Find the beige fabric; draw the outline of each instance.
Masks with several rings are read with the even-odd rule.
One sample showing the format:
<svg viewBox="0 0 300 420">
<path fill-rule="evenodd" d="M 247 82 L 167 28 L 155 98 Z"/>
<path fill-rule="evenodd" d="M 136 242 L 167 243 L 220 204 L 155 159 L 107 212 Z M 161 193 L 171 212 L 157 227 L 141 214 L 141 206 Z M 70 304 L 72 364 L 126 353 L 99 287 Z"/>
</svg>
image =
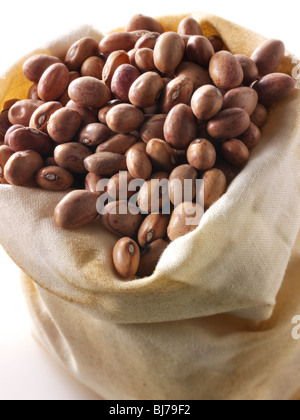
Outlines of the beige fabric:
<svg viewBox="0 0 300 420">
<path fill-rule="evenodd" d="M 53 219 L 53 210 L 63 194 L 5 186 L 0 187 L 1 206 L 0 241 L 10 255 L 26 274 L 23 280 L 25 294 L 33 316 L 36 336 L 56 359 L 80 380 L 108 399 L 295 399 L 300 389 L 300 342 L 292 339 L 292 318 L 300 313 L 300 235 L 295 245 L 300 225 L 300 94 L 298 89 L 289 99 L 273 107 L 260 144 L 252 153 L 249 164 L 234 181 L 227 192 L 205 215 L 196 231 L 174 242 L 168 247 L 152 277 L 128 282 L 120 281 L 113 270 L 111 252 L 117 238 L 103 229 L 99 221 L 76 231 L 63 231 L 56 228 Z M 219 33 L 233 53 L 251 53 L 264 38 L 215 16 L 196 14 L 207 35 Z M 9 71 L 7 81 L 0 81 L 1 100 L 18 94 L 22 79 L 19 65 Z M 167 30 L 176 30 L 182 16 L 160 18 Z M 52 53 L 63 52 L 61 39 L 47 50 Z M 291 59 L 287 57 L 281 71 L 291 72 Z M 68 42 L 83 35 L 84 31 L 69 37 Z"/>
</svg>

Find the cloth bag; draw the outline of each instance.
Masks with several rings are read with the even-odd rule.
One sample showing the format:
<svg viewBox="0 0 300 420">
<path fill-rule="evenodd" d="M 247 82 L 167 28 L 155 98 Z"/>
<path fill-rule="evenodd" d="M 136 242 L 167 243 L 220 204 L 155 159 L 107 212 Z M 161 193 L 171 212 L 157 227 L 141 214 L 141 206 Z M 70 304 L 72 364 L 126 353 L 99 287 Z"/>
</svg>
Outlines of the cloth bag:
<svg viewBox="0 0 300 420">
<path fill-rule="evenodd" d="M 34 325 L 34 334 L 53 357 L 78 379 L 106 399 L 245 400 L 284 400 L 300 398 L 300 342 L 292 331 L 298 327 L 291 322 L 300 314 L 300 101 L 299 89 L 290 98 L 272 107 L 260 144 L 252 153 L 248 165 L 232 183 L 224 196 L 206 212 L 197 230 L 173 242 L 164 253 L 154 274 L 148 278 L 122 282 L 112 267 L 112 250 L 117 238 L 102 227 L 99 220 L 76 231 L 60 230 L 54 225 L 53 210 L 64 194 L 0 185 L 0 242 L 23 272 L 22 283 Z M 220 34 L 231 52 L 250 55 L 265 38 L 216 16 L 194 13 L 206 35 Z M 21 74 L 23 59 L 0 82 L 1 103 L 13 97 L 25 98 L 29 85 Z M 86 27 L 48 45 L 46 52 L 61 56 L 73 41 L 83 36 L 102 37 L 99 31 Z M 166 30 L 176 30 L 182 16 L 159 17 Z M 291 57 L 285 58 L 281 71 L 291 73 Z"/>
</svg>

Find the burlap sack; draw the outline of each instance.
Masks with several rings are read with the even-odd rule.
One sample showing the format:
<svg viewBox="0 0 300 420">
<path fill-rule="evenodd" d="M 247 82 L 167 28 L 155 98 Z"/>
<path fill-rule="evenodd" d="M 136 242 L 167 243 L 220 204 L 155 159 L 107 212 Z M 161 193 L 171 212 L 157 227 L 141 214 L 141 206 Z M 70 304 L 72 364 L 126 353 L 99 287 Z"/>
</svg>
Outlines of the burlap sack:
<svg viewBox="0 0 300 420">
<path fill-rule="evenodd" d="M 196 231 L 172 243 L 165 252 L 153 276 L 128 282 L 120 281 L 113 270 L 111 252 L 117 238 L 103 229 L 98 221 L 77 231 L 59 230 L 54 225 L 53 210 L 64 194 L 1 185 L 0 242 L 24 273 L 23 280 L 24 290 L 33 319 L 36 337 L 57 360 L 77 378 L 106 399 L 219 399 L 224 400 L 255 399 L 300 399 L 300 342 L 292 338 L 292 319 L 300 313 L 300 239 L 298 235 L 300 222 L 299 172 L 300 160 L 300 95 L 298 89 L 289 99 L 273 107 L 260 144 L 253 152 L 249 164 L 231 185 L 226 195 L 207 211 Z M 206 35 L 219 33 L 233 53 L 249 54 L 263 41 L 263 37 L 217 17 L 196 13 Z M 0 83 L 1 101 L 13 97 L 25 97 L 28 85 L 21 76 L 21 60 Z M 75 38 L 93 33 L 86 28 L 50 45 L 48 52 L 60 55 Z M 176 30 L 182 16 L 160 18 L 167 30 Z M 290 56 L 285 61 L 282 71 L 291 72 Z"/>
</svg>

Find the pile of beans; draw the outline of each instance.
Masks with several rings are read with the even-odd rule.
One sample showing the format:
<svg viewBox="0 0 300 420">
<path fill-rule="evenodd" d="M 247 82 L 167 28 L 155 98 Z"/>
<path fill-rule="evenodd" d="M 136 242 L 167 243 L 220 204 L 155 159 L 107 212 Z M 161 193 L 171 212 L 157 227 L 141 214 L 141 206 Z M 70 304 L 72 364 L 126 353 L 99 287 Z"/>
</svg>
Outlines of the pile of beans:
<svg viewBox="0 0 300 420">
<path fill-rule="evenodd" d="M 229 184 L 247 163 L 251 151 L 260 141 L 262 127 L 267 119 L 269 106 L 288 97 L 295 89 L 295 81 L 291 76 L 277 72 L 285 53 L 284 43 L 277 40 L 265 41 L 250 57 L 230 54 L 219 35 L 209 38 L 204 37 L 198 22 L 191 17 L 182 20 L 176 32 L 165 32 L 161 24 L 151 17 L 136 15 L 130 20 L 125 31 L 106 35 L 99 43 L 91 38 L 80 39 L 69 48 L 64 61 L 54 56 L 36 55 L 26 61 L 23 68 L 24 76 L 33 83 L 25 100 L 13 99 L 5 103 L 0 119 L 0 183 L 18 186 L 40 187 L 47 190 L 68 192 L 55 209 L 55 221 L 59 227 L 69 229 L 78 228 L 101 216 L 103 226 L 121 237 L 113 251 L 114 268 L 124 279 L 147 276 L 153 273 L 160 257 L 170 242 L 196 228 L 185 223 L 186 218 L 202 214 L 196 201 L 196 181 L 201 178 L 204 183 L 204 211 L 224 194 Z M 136 198 L 141 212 L 131 212 L 129 199 L 136 193 L 128 190 L 128 199 L 123 201 L 119 186 L 136 179 L 144 180 Z M 149 182 L 154 179 L 169 180 L 167 191 L 162 192 L 155 213 L 149 205 Z M 192 199 L 175 205 L 175 180 L 190 180 L 192 187 Z M 106 203 L 104 212 L 100 216 L 96 206 L 99 198 L 111 191 L 116 192 L 116 201 Z M 172 205 L 170 214 L 161 214 L 161 204 L 164 193 L 168 195 Z M 104 189 L 99 190 L 99 182 L 105 178 L 109 180 Z"/>
</svg>

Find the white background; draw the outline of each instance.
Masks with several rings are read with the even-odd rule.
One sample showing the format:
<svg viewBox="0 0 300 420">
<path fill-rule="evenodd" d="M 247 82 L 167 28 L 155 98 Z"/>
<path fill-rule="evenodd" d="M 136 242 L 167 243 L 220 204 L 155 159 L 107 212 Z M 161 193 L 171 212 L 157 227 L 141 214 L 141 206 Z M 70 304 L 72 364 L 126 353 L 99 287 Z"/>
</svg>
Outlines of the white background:
<svg viewBox="0 0 300 420">
<path fill-rule="evenodd" d="M 1 8 L 0 47 L 0 73 L 16 60 L 32 50 L 44 45 L 49 40 L 65 33 L 79 25 L 91 24 L 104 32 L 108 30 L 125 24 L 133 14 L 140 13 L 155 16 L 166 14 L 185 13 L 196 11 L 209 12 L 239 23 L 268 37 L 281 39 L 285 42 L 287 49 L 300 58 L 299 26 L 300 12 L 299 0 L 272 1 L 260 0 L 253 0 L 246 2 L 239 0 L 185 1 L 152 0 L 147 2 L 135 1 L 116 1 L 86 0 L 82 1 L 54 0 L 47 2 L 29 0 L 23 1 L 2 1 Z M 19 283 L 19 271 L 0 248 L 0 400 L 83 400 L 94 400 L 98 398 L 94 393 L 75 381 L 52 360 L 48 356 L 31 337 L 30 322 Z"/>
</svg>

